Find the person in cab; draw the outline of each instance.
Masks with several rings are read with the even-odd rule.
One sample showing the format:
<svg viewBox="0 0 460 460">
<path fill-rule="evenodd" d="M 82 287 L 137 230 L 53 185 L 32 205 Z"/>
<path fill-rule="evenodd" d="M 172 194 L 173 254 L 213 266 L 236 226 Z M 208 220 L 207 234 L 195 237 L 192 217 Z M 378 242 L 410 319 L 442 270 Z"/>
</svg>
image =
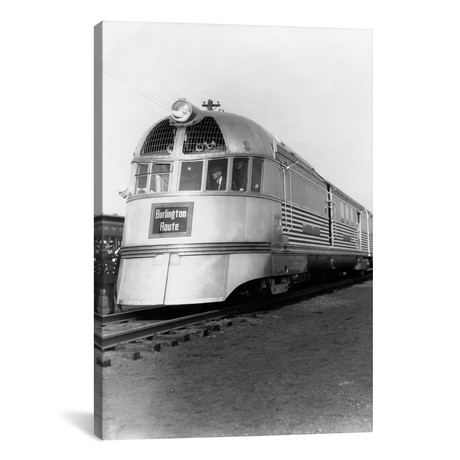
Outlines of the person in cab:
<svg viewBox="0 0 460 460">
<path fill-rule="evenodd" d="M 226 177 L 223 173 L 222 166 L 219 164 L 214 164 L 210 166 L 209 171 L 208 183 L 207 190 L 226 190 Z"/>
</svg>

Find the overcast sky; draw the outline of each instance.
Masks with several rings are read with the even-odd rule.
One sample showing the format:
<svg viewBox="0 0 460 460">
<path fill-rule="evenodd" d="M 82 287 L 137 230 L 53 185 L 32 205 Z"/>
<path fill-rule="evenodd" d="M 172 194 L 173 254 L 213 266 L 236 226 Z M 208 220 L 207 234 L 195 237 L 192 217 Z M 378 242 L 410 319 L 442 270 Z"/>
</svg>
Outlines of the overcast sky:
<svg viewBox="0 0 460 460">
<path fill-rule="evenodd" d="M 170 106 L 179 97 L 184 97 L 199 107 L 207 99 L 219 100 L 225 111 L 245 116 L 260 124 L 308 161 L 324 177 L 364 206 L 372 211 L 372 32 L 367 30 L 171 24 L 123 22 L 104 22 L 103 30 L 103 213 L 125 215 L 125 203 L 116 190 L 129 183 L 130 163 L 135 148 L 142 134 L 154 123 L 169 114 Z"/>
</svg>

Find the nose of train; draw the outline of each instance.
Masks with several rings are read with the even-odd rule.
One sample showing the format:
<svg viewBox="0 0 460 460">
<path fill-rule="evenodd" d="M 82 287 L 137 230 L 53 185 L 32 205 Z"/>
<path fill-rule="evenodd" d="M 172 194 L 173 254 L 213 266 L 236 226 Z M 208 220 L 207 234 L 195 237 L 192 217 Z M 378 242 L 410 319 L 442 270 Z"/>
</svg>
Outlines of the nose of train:
<svg viewBox="0 0 460 460">
<path fill-rule="evenodd" d="M 175 197 L 164 197 L 160 203 L 146 199 L 133 200 L 127 209 L 127 224 L 123 237 L 123 248 L 118 280 L 118 303 L 122 305 L 142 306 L 173 305 L 224 301 L 238 286 L 252 279 L 265 276 L 270 273 L 271 261 L 270 245 L 278 233 L 278 220 L 272 216 L 279 214 L 276 202 L 259 198 L 234 196 L 192 196 L 180 201 Z M 161 229 L 162 224 L 175 228 Z"/>
<path fill-rule="evenodd" d="M 252 252 L 234 252 L 206 253 L 182 254 L 171 252 L 167 252 L 150 257 L 136 257 L 122 259 L 118 281 L 118 303 L 122 305 L 143 306 L 154 306 L 192 304 L 223 301 L 237 288 L 255 277 L 266 277 L 271 274 L 273 262 L 269 247 L 265 245 L 260 245 L 252 248 Z"/>
<path fill-rule="evenodd" d="M 225 279 L 228 255 L 223 254 L 207 255 L 196 255 L 183 257 L 176 253 L 165 253 L 145 258 L 130 258 L 122 260 L 120 270 L 118 296 L 118 303 L 125 305 L 150 306 L 157 305 L 175 305 L 179 304 L 221 301 L 226 298 L 226 286 Z"/>
</svg>

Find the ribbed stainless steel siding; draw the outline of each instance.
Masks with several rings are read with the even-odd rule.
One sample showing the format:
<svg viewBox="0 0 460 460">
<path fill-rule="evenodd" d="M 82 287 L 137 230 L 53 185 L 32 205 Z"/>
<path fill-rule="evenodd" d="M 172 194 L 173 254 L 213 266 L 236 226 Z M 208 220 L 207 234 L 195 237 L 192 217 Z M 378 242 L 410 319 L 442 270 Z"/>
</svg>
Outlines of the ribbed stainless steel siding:
<svg viewBox="0 0 460 460">
<path fill-rule="evenodd" d="M 371 234 L 367 235 L 369 234 L 365 231 L 361 231 L 361 249 L 367 251 L 368 247 L 372 255 L 373 249 L 373 235 Z"/>
<path fill-rule="evenodd" d="M 289 236 L 289 243 L 301 244 L 310 246 L 331 247 L 329 241 L 329 225 L 327 217 L 319 215 L 295 205 L 286 204 L 282 203 L 282 214 L 283 234 Z M 368 251 L 368 235 L 369 237 L 369 249 L 372 254 L 373 242 L 373 236 L 365 231 L 361 231 L 361 245 L 359 239 L 359 228 L 335 221 L 333 221 L 333 243 L 332 248 L 351 249 L 364 251 Z M 320 236 L 303 233 L 302 224 L 309 224 L 320 228 Z M 344 235 L 348 235 L 350 242 L 343 239 Z"/>
<path fill-rule="evenodd" d="M 329 236 L 328 219 L 312 212 L 294 205 L 292 207 L 292 214 L 290 205 L 285 206 L 283 202 L 282 207 L 282 214 L 283 226 L 288 228 L 283 228 L 283 234 L 289 235 L 289 241 L 293 243 L 308 245 L 323 246 L 329 246 Z M 304 233 L 302 228 L 302 224 L 308 224 L 320 228 L 320 236 Z"/>
<path fill-rule="evenodd" d="M 340 222 L 335 221 L 333 222 L 334 242 L 333 246 L 335 247 L 351 249 L 359 249 L 358 232 L 357 228 L 352 227 L 347 225 Z M 352 241 L 346 241 L 343 239 L 343 235 L 348 235 Z"/>
</svg>

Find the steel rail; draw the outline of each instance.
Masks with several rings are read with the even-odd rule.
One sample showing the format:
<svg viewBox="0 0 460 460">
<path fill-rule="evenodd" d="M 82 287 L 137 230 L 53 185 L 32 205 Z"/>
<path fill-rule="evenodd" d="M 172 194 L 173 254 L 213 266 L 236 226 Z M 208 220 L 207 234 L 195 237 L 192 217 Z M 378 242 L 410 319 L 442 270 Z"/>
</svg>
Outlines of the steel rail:
<svg viewBox="0 0 460 460">
<path fill-rule="evenodd" d="M 141 319 L 146 315 L 152 312 L 152 308 L 142 308 L 140 309 L 120 312 L 111 314 L 103 315 L 97 312 L 94 312 L 94 320 L 98 322 L 99 324 L 104 325 L 136 319 Z"/>
<path fill-rule="evenodd" d="M 161 333 L 207 320 L 223 316 L 230 311 L 235 310 L 234 306 L 226 308 L 190 315 L 168 320 L 158 321 L 152 324 L 133 328 L 128 331 L 119 332 L 110 334 L 101 334 L 95 331 L 94 335 L 95 345 L 102 350 L 112 348 L 118 344 L 129 342 L 136 340 L 150 337 L 157 333 Z"/>
</svg>

